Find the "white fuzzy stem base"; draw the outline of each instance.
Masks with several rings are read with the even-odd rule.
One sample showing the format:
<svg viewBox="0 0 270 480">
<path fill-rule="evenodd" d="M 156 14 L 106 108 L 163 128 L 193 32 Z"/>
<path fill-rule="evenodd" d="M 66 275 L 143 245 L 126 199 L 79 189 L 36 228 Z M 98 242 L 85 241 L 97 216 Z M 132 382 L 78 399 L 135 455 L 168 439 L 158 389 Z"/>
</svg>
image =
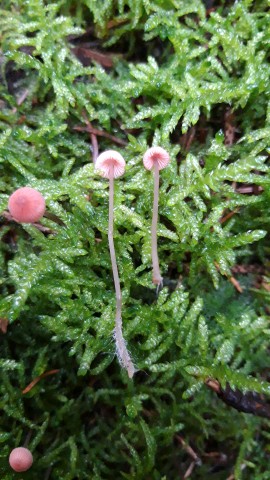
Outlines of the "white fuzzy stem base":
<svg viewBox="0 0 270 480">
<path fill-rule="evenodd" d="M 114 185 L 113 170 L 110 175 L 109 184 L 109 225 L 108 238 L 111 261 L 112 266 L 116 297 L 116 310 L 115 323 L 114 336 L 116 347 L 116 351 L 118 359 L 122 367 L 126 369 L 128 374 L 129 378 L 132 378 L 135 372 L 135 368 L 127 349 L 122 330 L 122 318 L 121 314 L 122 310 L 122 299 L 119 276 L 116 258 L 113 236 L 113 220 L 114 198 Z"/>
</svg>

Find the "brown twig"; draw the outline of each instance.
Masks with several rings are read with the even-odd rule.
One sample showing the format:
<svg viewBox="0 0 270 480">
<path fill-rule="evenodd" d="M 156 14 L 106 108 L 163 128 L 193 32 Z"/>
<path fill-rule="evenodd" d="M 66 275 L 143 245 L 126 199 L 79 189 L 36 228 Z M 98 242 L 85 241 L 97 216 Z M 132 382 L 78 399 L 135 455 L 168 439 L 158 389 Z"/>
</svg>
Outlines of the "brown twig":
<svg viewBox="0 0 270 480">
<path fill-rule="evenodd" d="M 186 443 L 184 439 L 179 435 L 176 435 L 175 437 L 179 443 L 180 443 L 183 448 L 193 460 L 194 460 L 195 464 L 201 464 L 201 460 L 200 458 L 190 445 Z"/>
<path fill-rule="evenodd" d="M 216 392 L 214 393 L 220 393 L 221 390 L 220 383 L 216 380 L 212 378 L 207 378 L 205 381 L 206 386 L 212 390 Z"/>
<path fill-rule="evenodd" d="M 73 129 L 77 131 L 84 131 L 95 134 L 97 136 L 102 136 L 106 138 L 107 138 L 113 142 L 122 146 L 126 146 L 127 144 L 128 143 L 124 140 L 116 137 L 102 130 L 100 130 L 90 126 L 85 127 L 79 126 L 74 126 Z"/>
<path fill-rule="evenodd" d="M 113 65 L 114 57 L 116 57 L 116 55 L 111 55 L 99 52 L 99 51 L 88 48 L 86 48 L 81 46 L 78 46 L 71 48 L 72 53 L 79 59 L 84 66 L 88 66 L 89 65 L 94 61 L 106 68 L 111 68 Z"/>
<path fill-rule="evenodd" d="M 184 475 L 183 480 L 184 480 L 188 479 L 191 475 L 193 471 L 196 464 L 196 462 L 194 461 L 192 461 L 189 466 L 187 470 Z"/>
<path fill-rule="evenodd" d="M 234 143 L 235 139 L 235 131 L 234 118 L 234 114 L 230 108 L 225 112 L 225 139 L 224 141 L 225 145 L 230 146 Z"/>
<path fill-rule="evenodd" d="M 229 280 L 239 293 L 243 293 L 243 289 L 240 284 L 235 278 L 236 277 L 230 276 L 232 277 L 228 277 Z"/>
<path fill-rule="evenodd" d="M 228 279 L 236 289 L 239 293 L 243 293 L 243 290 L 240 284 L 235 278 L 236 277 L 230 276 L 229 277 L 226 273 L 226 275 Z M 220 271 L 220 268 L 217 262 L 214 262 L 215 265 L 218 271 Z"/>
<path fill-rule="evenodd" d="M 255 264 L 253 265 L 234 265 L 232 268 L 232 272 L 236 274 L 251 274 L 264 275 L 266 271 L 265 267 L 263 265 Z"/>
<path fill-rule="evenodd" d="M 39 223 L 32 223 L 32 225 L 40 231 L 44 233 L 52 234 L 56 232 L 47 227 L 44 226 Z M 2 213 L 1 211 L 1 216 L 2 216 L 8 221 L 12 221 L 16 222 L 16 221 L 11 215 L 8 211 L 3 211 Z"/>
<path fill-rule="evenodd" d="M 208 458 L 213 459 L 217 459 L 221 460 L 222 463 L 226 463 L 227 459 L 227 455 L 225 453 L 216 451 L 212 451 L 214 452 L 208 452 L 202 453 L 202 456 Z"/>
<path fill-rule="evenodd" d="M 34 431 L 30 430 L 27 435 L 23 444 L 23 447 L 27 448 L 28 445 L 30 441 L 33 434 L 33 432 Z"/>
<path fill-rule="evenodd" d="M 237 213 L 239 212 L 239 208 L 236 208 L 236 209 L 231 212 L 230 212 L 226 215 L 225 216 L 220 218 L 219 222 L 222 223 L 224 223 Z"/>
<path fill-rule="evenodd" d="M 243 412 L 265 418 L 270 418 L 270 407 L 266 400 L 264 396 L 255 391 L 250 391 L 244 392 L 235 387 L 231 387 L 227 381 L 225 387 L 222 387 L 220 383 L 215 379 L 211 378 L 207 378 L 205 381 L 206 386 L 216 393 L 220 400 L 230 407 L 235 409 L 240 412 Z"/>
<path fill-rule="evenodd" d="M 22 104 L 29 94 L 29 90 L 27 88 L 20 96 L 17 100 L 16 102 L 19 107 Z"/>
<path fill-rule="evenodd" d="M 50 375 L 53 375 L 59 372 L 61 370 L 57 369 L 53 369 L 55 370 L 52 370 L 45 372 L 37 377 L 26 387 L 25 388 L 22 392 L 24 394 L 28 393 L 41 379 Z"/>
<path fill-rule="evenodd" d="M 264 190 L 263 187 L 255 185 L 250 185 L 252 186 L 241 186 L 237 188 L 236 189 L 237 192 L 243 194 L 254 194 L 258 195 L 260 193 Z"/>
<path fill-rule="evenodd" d="M 99 153 L 99 148 L 96 134 L 97 133 L 93 132 L 93 128 L 90 121 L 89 121 L 85 112 L 83 110 L 82 115 L 87 126 L 87 131 L 89 132 L 92 146 L 93 165 L 95 163 Z"/>
<path fill-rule="evenodd" d="M 176 435 L 175 437 L 182 447 L 192 459 L 192 461 L 184 475 L 183 480 L 184 480 L 188 479 L 191 475 L 193 471 L 195 466 L 197 465 L 201 466 L 202 462 L 200 458 L 190 445 L 186 443 L 184 439 L 180 435 Z"/>
<path fill-rule="evenodd" d="M 183 134 L 181 138 L 180 139 L 180 143 L 184 150 L 187 152 L 189 151 L 192 143 L 195 137 L 196 130 L 194 126 L 190 128 L 187 133 Z"/>
<path fill-rule="evenodd" d="M 7 328 L 9 321 L 8 323 L 8 319 L 4 318 L 0 318 L 0 331 L 5 334 L 7 332 Z"/>
<path fill-rule="evenodd" d="M 114 19 L 116 20 L 111 20 L 106 24 L 108 25 L 106 25 L 108 29 L 114 28 L 118 26 L 119 25 L 129 22 L 129 19 Z"/>
<path fill-rule="evenodd" d="M 66 226 L 64 222 L 56 215 L 46 210 L 44 214 L 44 218 L 45 217 L 61 226 Z M 51 231 L 51 233 L 55 233 L 57 232 Z"/>
</svg>

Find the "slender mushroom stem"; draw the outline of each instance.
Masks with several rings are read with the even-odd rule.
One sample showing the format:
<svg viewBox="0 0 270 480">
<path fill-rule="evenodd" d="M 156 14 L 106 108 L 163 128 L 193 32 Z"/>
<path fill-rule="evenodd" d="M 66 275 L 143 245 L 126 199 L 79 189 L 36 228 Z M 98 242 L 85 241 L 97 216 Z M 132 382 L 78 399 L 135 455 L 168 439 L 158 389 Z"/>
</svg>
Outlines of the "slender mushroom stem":
<svg viewBox="0 0 270 480">
<path fill-rule="evenodd" d="M 116 306 L 115 327 L 114 334 L 116 345 L 117 354 L 120 362 L 125 369 L 127 370 L 129 378 L 132 378 L 135 372 L 135 368 L 127 349 L 122 330 L 122 297 L 120 285 L 120 282 L 117 264 L 113 236 L 113 226 L 114 212 L 113 214 L 114 206 L 114 168 L 112 165 L 110 168 L 109 185 L 109 221 L 108 238 L 111 261 L 112 266 L 116 297 Z"/>
<path fill-rule="evenodd" d="M 157 232 L 158 214 L 159 192 L 159 167 L 157 161 L 154 165 L 154 187 L 153 210 L 152 219 L 151 232 L 151 236 L 152 258 L 153 274 L 152 279 L 153 283 L 159 287 L 162 283 L 163 279 L 160 272 L 159 261 L 157 247 Z"/>
<path fill-rule="evenodd" d="M 27 435 L 23 444 L 23 446 L 25 449 L 28 445 L 31 439 L 33 432 L 31 429 L 27 434 Z"/>
<path fill-rule="evenodd" d="M 161 147 L 157 146 L 158 147 L 152 147 L 146 151 L 143 157 L 143 161 L 144 167 L 148 170 L 153 170 L 154 174 L 154 190 L 153 209 L 151 231 L 151 239 L 152 261 L 153 272 L 152 276 L 152 280 L 155 285 L 157 285 L 157 292 L 160 286 L 162 287 L 163 279 L 161 275 L 160 271 L 157 247 L 157 230 L 158 214 L 159 192 L 159 170 L 165 168 L 169 162 L 170 158 L 168 152 Z"/>
</svg>

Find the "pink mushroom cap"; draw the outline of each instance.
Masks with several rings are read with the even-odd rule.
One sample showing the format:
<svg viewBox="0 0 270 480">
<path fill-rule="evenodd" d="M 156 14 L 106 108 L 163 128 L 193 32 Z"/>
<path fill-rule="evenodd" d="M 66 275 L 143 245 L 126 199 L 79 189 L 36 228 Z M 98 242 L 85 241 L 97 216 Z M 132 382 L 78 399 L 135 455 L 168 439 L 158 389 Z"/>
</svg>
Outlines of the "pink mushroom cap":
<svg viewBox="0 0 270 480">
<path fill-rule="evenodd" d="M 166 167 L 168 164 L 170 160 L 169 153 L 164 149 L 162 147 L 156 146 L 157 147 L 152 147 L 148 149 L 145 153 L 143 157 L 143 162 L 144 166 L 147 170 L 151 170 L 156 162 L 158 165 L 158 169 L 160 170 Z"/>
<path fill-rule="evenodd" d="M 126 163 L 124 159 L 120 153 L 116 151 L 112 150 L 107 150 L 100 154 L 97 159 L 95 163 L 95 168 L 99 171 L 102 176 L 106 178 L 110 178 L 112 169 L 113 166 L 113 177 L 116 178 L 122 176 L 125 170 Z"/>
<path fill-rule="evenodd" d="M 42 216 L 44 215 L 46 207 L 44 198 L 39 191 L 29 187 L 23 187 L 18 189 L 11 195 L 9 199 L 8 206 L 9 211 L 12 216 L 17 222 L 26 223 L 33 223 L 39 221 Z"/>
<path fill-rule="evenodd" d="M 9 458 L 9 463 L 12 469 L 17 472 L 23 472 L 28 470 L 32 465 L 33 461 L 33 457 L 31 452 L 27 448 L 21 447 L 17 447 L 11 451 Z"/>
</svg>

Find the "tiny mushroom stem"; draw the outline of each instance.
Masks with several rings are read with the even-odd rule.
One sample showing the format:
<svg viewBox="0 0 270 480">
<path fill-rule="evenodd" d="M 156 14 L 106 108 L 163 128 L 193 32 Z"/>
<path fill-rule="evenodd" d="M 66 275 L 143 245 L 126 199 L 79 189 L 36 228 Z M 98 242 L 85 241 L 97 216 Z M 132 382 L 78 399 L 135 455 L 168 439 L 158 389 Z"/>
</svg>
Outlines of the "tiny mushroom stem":
<svg viewBox="0 0 270 480">
<path fill-rule="evenodd" d="M 114 225 L 114 178 L 117 178 L 124 174 L 125 166 L 125 161 L 119 153 L 113 150 L 108 150 L 99 155 L 96 161 L 95 167 L 100 173 L 104 177 L 109 179 L 109 216 L 108 239 L 111 260 L 116 298 L 116 310 L 114 335 L 116 346 L 117 355 L 120 363 L 127 371 L 129 378 L 132 378 L 135 372 L 135 368 L 126 346 L 122 330 L 122 299 L 119 275 L 116 258 L 114 242 L 113 238 L 114 234 L 113 223 Z"/>
<path fill-rule="evenodd" d="M 157 232 L 158 214 L 159 192 L 159 170 L 158 163 L 155 163 L 153 168 L 154 170 L 154 190 L 153 205 L 153 209 L 151 229 L 151 241 L 152 261 L 153 271 L 152 280 L 154 284 L 158 286 L 161 285 L 163 280 L 160 271 L 159 261 L 157 247 Z"/>
<path fill-rule="evenodd" d="M 153 282 L 157 287 L 162 286 L 163 279 L 160 272 L 159 260 L 158 256 L 157 245 L 157 230 L 158 214 L 159 192 L 159 170 L 160 170 L 166 167 L 170 160 L 168 152 L 161 147 L 156 146 L 151 148 L 146 151 L 143 157 L 143 162 L 146 169 L 154 171 L 154 187 L 153 210 L 152 216 L 151 235 L 152 263 L 153 272 L 152 277 Z"/>
</svg>

